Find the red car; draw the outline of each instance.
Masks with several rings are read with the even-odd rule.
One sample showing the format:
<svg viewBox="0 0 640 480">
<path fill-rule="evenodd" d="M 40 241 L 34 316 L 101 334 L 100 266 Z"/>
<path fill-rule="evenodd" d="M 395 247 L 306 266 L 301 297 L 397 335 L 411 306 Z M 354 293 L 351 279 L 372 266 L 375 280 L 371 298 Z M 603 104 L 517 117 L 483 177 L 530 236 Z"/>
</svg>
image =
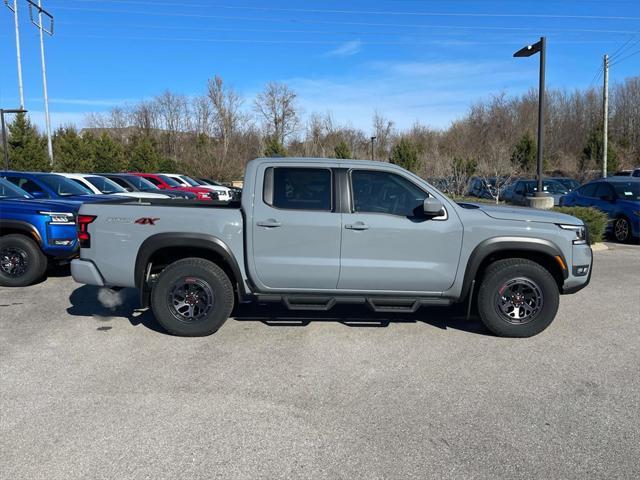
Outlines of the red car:
<svg viewBox="0 0 640 480">
<path fill-rule="evenodd" d="M 185 187 L 175 180 L 165 175 L 159 174 L 142 173 L 134 172 L 130 172 L 131 175 L 135 175 L 146 179 L 155 185 L 160 189 L 185 191 L 195 193 L 197 196 L 198 200 L 207 200 L 209 201 L 214 199 L 215 193 L 208 189 L 199 187 Z"/>
</svg>

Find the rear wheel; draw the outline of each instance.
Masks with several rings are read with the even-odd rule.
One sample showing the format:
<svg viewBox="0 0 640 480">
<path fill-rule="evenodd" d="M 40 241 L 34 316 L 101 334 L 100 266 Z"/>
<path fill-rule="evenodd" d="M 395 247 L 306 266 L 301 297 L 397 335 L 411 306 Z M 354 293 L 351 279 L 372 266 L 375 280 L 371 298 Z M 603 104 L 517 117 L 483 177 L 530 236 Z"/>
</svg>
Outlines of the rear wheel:
<svg viewBox="0 0 640 480">
<path fill-rule="evenodd" d="M 10 234 L 0 238 L 0 285 L 10 287 L 18 287 L 30 285 L 40 279 L 45 273 L 47 266 L 47 258 L 42 252 L 34 240 L 24 235 L 18 234 Z"/>
<path fill-rule="evenodd" d="M 619 242 L 623 243 L 627 243 L 631 241 L 632 236 L 632 232 L 631 225 L 629 221 L 626 217 L 619 217 L 614 224 L 613 231 L 615 239 Z"/>
<path fill-rule="evenodd" d="M 151 306 L 154 314 L 159 323 L 170 333 L 181 336 L 203 336 L 213 334 L 222 326 L 229 316 L 232 310 L 234 302 L 233 287 L 226 273 L 213 262 L 198 258 L 187 258 L 175 262 L 164 269 L 153 287 L 151 297 Z"/>
<path fill-rule="evenodd" d="M 559 292 L 557 284 L 550 272 L 537 263 L 524 259 L 507 259 L 495 262 L 488 267 L 478 291 L 478 308 L 481 319 L 487 328 L 497 335 L 508 337 L 530 337 L 543 331 L 554 319 L 559 305 Z"/>
</svg>

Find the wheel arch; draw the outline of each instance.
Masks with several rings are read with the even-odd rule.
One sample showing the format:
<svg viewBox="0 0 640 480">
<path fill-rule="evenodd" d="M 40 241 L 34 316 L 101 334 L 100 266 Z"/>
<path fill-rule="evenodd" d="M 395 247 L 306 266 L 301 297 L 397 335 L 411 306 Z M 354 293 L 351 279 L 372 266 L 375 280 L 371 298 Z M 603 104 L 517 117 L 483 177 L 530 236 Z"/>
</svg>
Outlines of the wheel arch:
<svg viewBox="0 0 640 480">
<path fill-rule="evenodd" d="M 207 259 L 218 265 L 228 276 L 230 280 L 236 287 L 239 298 L 243 298 L 246 294 L 241 270 L 231 250 L 225 242 L 219 238 L 208 234 L 176 232 L 168 232 L 154 235 L 146 239 L 140 247 L 136 258 L 134 274 L 136 287 L 139 288 L 141 305 L 145 307 L 149 305 L 150 288 L 146 280 L 148 273 L 162 269 L 171 263 L 181 259 L 194 257 Z M 151 271 L 148 272 L 148 268 L 151 263 Z"/>
<path fill-rule="evenodd" d="M 546 268 L 553 276 L 561 292 L 564 280 L 568 277 L 568 265 L 565 257 L 559 247 L 549 240 L 535 238 L 517 237 L 495 237 L 483 241 L 475 247 L 470 256 L 466 267 L 460 299 L 462 301 L 467 298 L 474 282 L 480 280 L 488 265 L 498 260 L 510 258 L 524 258 L 535 262 Z M 561 267 L 558 256 L 561 260 L 565 268 Z"/>
<path fill-rule="evenodd" d="M 35 226 L 25 221 L 1 219 L 0 222 L 0 236 L 3 236 L 11 234 L 22 234 L 34 240 L 40 248 L 42 245 L 42 238 L 39 232 Z"/>
</svg>

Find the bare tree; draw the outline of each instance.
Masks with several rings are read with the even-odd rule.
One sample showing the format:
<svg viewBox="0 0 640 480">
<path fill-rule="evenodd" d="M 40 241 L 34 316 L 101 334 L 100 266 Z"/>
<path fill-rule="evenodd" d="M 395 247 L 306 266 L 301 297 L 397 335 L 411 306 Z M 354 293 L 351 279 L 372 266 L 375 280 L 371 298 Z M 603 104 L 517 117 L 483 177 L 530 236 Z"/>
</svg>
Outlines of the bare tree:
<svg viewBox="0 0 640 480">
<path fill-rule="evenodd" d="M 287 138 L 296 131 L 299 121 L 296 99 L 298 95 L 284 83 L 269 82 L 266 86 L 264 91 L 258 94 L 254 101 L 254 110 L 262 120 L 266 133 L 274 138 L 283 144 Z"/>
<path fill-rule="evenodd" d="M 379 160 L 388 160 L 390 156 L 390 152 L 392 144 L 392 138 L 394 134 L 394 123 L 383 116 L 376 111 L 373 117 L 373 135 L 377 138 L 375 139 L 376 153 L 375 158 Z"/>
<path fill-rule="evenodd" d="M 222 162 L 226 161 L 231 141 L 236 134 L 240 129 L 242 123 L 246 122 L 246 117 L 241 110 L 243 100 L 233 88 L 224 85 L 222 78 L 217 75 L 208 81 L 208 98 L 212 107 L 211 118 L 213 126 L 213 132 L 216 138 L 219 139 L 222 145 Z"/>
</svg>

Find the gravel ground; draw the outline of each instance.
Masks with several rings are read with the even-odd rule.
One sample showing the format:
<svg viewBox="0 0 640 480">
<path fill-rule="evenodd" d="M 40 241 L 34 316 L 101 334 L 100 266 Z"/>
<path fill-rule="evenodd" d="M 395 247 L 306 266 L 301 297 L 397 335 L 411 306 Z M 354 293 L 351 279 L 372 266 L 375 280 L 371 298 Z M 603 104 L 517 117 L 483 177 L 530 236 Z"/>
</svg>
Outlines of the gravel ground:
<svg viewBox="0 0 640 480">
<path fill-rule="evenodd" d="M 275 307 L 242 309 L 214 337 L 190 339 L 172 337 L 161 332 L 150 312 L 136 310 L 136 292 L 123 289 L 118 295 L 77 284 L 60 272 L 39 285 L 21 289 L 0 289 L 0 477 L 7 480 L 30 479 L 321 478 L 591 478 L 640 478 L 640 247 L 618 246 L 596 253 L 592 285 L 575 295 L 562 297 L 559 314 L 549 329 L 533 339 L 504 339 L 491 336 L 476 320 L 464 321 L 459 309 L 423 309 L 412 315 L 372 315 L 365 309 L 346 308 L 322 314 L 293 314 Z"/>
</svg>

